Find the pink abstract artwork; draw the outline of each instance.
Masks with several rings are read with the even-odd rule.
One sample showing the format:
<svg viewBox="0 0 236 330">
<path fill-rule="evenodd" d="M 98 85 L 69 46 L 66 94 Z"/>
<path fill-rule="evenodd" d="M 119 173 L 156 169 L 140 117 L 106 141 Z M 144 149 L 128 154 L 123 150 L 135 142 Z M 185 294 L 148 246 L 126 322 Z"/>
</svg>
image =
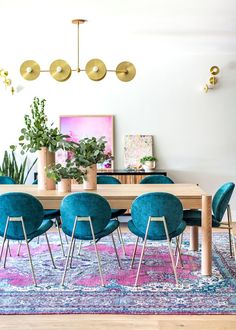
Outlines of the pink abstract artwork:
<svg viewBox="0 0 236 330">
<path fill-rule="evenodd" d="M 81 139 L 94 137 L 99 138 L 104 136 L 106 141 L 107 141 L 106 146 L 105 152 L 114 155 L 113 127 L 113 115 L 76 115 L 74 116 L 60 116 L 60 129 L 61 133 L 69 135 L 71 137 L 70 140 L 77 142 Z M 109 161 L 99 165 L 103 168 L 108 168 L 112 167 L 112 163 L 113 162 Z"/>
</svg>

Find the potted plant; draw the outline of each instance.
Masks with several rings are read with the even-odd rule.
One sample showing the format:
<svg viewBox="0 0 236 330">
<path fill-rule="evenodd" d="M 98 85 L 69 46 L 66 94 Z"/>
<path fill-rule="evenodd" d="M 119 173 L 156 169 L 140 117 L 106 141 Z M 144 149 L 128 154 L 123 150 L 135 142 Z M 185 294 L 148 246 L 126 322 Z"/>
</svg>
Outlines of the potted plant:
<svg viewBox="0 0 236 330">
<path fill-rule="evenodd" d="M 140 159 L 140 163 L 142 164 L 145 171 L 147 171 L 155 169 L 156 163 L 156 159 L 157 161 L 156 157 L 152 156 L 145 156 Z"/>
<path fill-rule="evenodd" d="M 103 137 L 97 138 L 94 137 L 90 138 L 85 138 L 79 141 L 78 145 L 75 149 L 74 153 L 75 161 L 78 167 L 83 168 L 86 172 L 84 179 L 84 189 L 96 189 L 97 185 L 97 164 L 102 163 L 106 160 L 114 158 L 110 154 L 105 152 L 105 148 L 106 142 Z"/>
<path fill-rule="evenodd" d="M 51 179 L 47 178 L 45 171 L 46 166 L 55 164 L 55 151 L 56 151 L 62 148 L 64 149 L 69 148 L 71 142 L 66 141 L 67 135 L 61 134 L 58 128 L 53 127 L 53 123 L 50 124 L 44 110 L 46 100 L 44 99 L 41 100 L 35 96 L 33 102 L 30 106 L 31 114 L 24 115 L 24 121 L 25 127 L 21 129 L 21 134 L 19 138 L 19 143 L 22 148 L 22 154 L 28 151 L 33 152 L 38 152 L 38 185 L 39 189 L 55 189 L 55 182 Z"/>
<path fill-rule="evenodd" d="M 55 181 L 58 185 L 58 191 L 61 192 L 70 192 L 71 190 L 71 180 L 74 179 L 79 183 L 82 183 L 85 172 L 77 167 L 73 159 L 66 159 L 65 163 L 63 164 L 57 163 L 59 164 L 49 165 L 46 169 L 47 177 L 48 177 Z"/>
<path fill-rule="evenodd" d="M 28 159 L 27 155 L 22 161 L 20 165 L 18 160 L 18 162 L 17 162 L 15 154 L 15 146 L 11 146 L 10 148 L 12 149 L 11 152 L 6 151 L 4 152 L 4 156 L 2 162 L 2 164 L 0 164 L 0 175 L 3 176 L 8 176 L 12 178 L 17 184 L 25 184 L 29 174 L 31 171 L 37 160 L 36 158 L 32 163 L 29 168 L 28 165 Z"/>
</svg>

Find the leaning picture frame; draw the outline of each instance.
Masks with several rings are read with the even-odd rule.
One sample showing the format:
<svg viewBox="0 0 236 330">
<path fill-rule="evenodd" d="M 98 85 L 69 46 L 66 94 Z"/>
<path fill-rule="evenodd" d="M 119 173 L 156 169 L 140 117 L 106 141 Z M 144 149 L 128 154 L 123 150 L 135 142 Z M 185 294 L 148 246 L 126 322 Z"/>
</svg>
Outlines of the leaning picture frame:
<svg viewBox="0 0 236 330">
<path fill-rule="evenodd" d="M 106 141 L 107 141 L 105 151 L 107 153 L 111 153 L 112 156 L 114 156 L 114 115 L 62 115 L 59 117 L 60 125 L 60 130 L 62 134 L 69 135 L 71 141 L 79 142 L 80 139 L 94 137 L 99 138 L 104 136 Z M 113 169 L 113 160 L 108 160 L 103 163 L 97 165 L 99 169 Z"/>
</svg>

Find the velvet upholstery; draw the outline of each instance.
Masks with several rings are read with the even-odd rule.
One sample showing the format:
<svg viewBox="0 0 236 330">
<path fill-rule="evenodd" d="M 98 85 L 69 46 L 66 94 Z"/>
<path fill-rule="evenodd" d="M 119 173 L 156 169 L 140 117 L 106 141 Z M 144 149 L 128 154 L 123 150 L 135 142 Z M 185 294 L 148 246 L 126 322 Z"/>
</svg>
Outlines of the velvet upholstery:
<svg viewBox="0 0 236 330">
<path fill-rule="evenodd" d="M 131 215 L 132 219 L 128 223 L 128 227 L 131 232 L 137 236 L 144 238 L 147 226 L 148 220 L 150 216 L 156 217 L 160 217 L 164 216 L 166 221 L 169 237 L 171 238 L 175 237 L 179 235 L 185 230 L 186 224 L 183 220 L 183 210 L 182 205 L 179 199 L 173 195 L 168 193 L 160 192 L 152 192 L 143 194 L 136 198 L 131 207 Z M 148 233 L 147 239 L 154 240 L 162 240 L 167 239 L 163 223 L 161 222 L 151 222 Z"/>
<path fill-rule="evenodd" d="M 44 209 L 44 219 L 46 219 L 50 220 L 54 219 L 58 217 L 60 217 L 60 210 L 58 209 Z M 33 184 L 38 184 L 38 180 L 37 179 L 33 181 Z"/>
<path fill-rule="evenodd" d="M 171 184 L 175 183 L 168 177 L 163 175 L 148 175 L 144 177 L 140 182 L 140 184 Z"/>
<path fill-rule="evenodd" d="M 48 220 L 43 221 L 43 208 L 40 202 L 33 196 L 25 193 L 15 192 L 11 192 L 0 195 L 0 236 L 4 235 L 5 228 L 8 217 L 22 217 L 24 222 L 27 238 L 32 239 L 44 233 L 52 226 L 52 222 Z M 14 240 L 24 240 L 24 236 L 21 222 L 9 222 L 6 238 Z"/>
<path fill-rule="evenodd" d="M 121 184 L 121 182 L 115 177 L 108 175 L 110 176 L 104 175 L 98 175 L 97 178 L 97 184 Z M 119 216 L 123 215 L 126 211 L 126 209 L 113 209 L 112 207 L 111 211 L 112 213 L 111 218 L 113 219 L 118 217 Z"/>
<path fill-rule="evenodd" d="M 0 176 L 0 184 L 16 184 L 15 180 L 8 176 Z"/>
<path fill-rule="evenodd" d="M 222 220 L 225 212 L 229 203 L 231 197 L 235 186 L 235 184 L 231 182 L 230 182 L 223 184 L 217 191 L 214 196 L 212 202 L 212 227 L 219 227 Z M 184 210 L 184 212 L 183 217 L 185 222 L 190 226 L 201 226 L 201 216 L 202 214 L 200 210 Z"/>
<path fill-rule="evenodd" d="M 92 222 L 95 235 L 95 238 L 101 238 L 108 235 L 118 228 L 120 222 L 116 221 L 111 221 L 111 210 L 109 204 L 106 199 L 99 195 L 94 193 L 88 192 L 80 192 L 67 195 L 62 201 L 60 210 L 62 219 L 62 229 L 66 235 L 72 236 L 72 234 L 74 223 L 76 217 L 91 217 Z M 92 240 L 92 235 L 90 225 L 88 221 L 77 221 L 74 237 L 78 239 L 85 240 Z"/>
</svg>

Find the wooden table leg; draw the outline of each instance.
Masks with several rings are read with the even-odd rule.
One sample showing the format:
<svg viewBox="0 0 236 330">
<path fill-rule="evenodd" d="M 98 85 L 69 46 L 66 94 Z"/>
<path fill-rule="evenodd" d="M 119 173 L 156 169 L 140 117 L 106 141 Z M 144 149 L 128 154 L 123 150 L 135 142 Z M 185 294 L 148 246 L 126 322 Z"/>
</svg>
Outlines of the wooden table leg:
<svg viewBox="0 0 236 330">
<path fill-rule="evenodd" d="M 198 251 L 198 226 L 190 226 L 190 250 L 194 251 Z"/>
<path fill-rule="evenodd" d="M 212 275 L 212 221 L 211 200 L 211 196 L 205 195 L 203 195 L 202 198 L 202 267 L 201 269 L 202 275 L 208 276 Z"/>
</svg>

